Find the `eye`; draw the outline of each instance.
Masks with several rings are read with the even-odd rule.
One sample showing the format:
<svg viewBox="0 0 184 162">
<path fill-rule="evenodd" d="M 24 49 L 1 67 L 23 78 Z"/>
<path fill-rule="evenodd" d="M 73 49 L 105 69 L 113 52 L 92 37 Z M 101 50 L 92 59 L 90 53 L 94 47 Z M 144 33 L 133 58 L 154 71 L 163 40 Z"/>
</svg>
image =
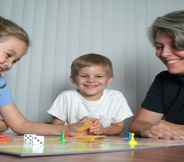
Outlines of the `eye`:
<svg viewBox="0 0 184 162">
<path fill-rule="evenodd" d="M 163 48 L 163 46 L 161 45 L 155 44 L 155 49 L 158 50 L 162 50 Z"/>
<path fill-rule="evenodd" d="M 12 54 L 7 52 L 8 53 L 5 53 L 7 58 L 13 57 L 12 56 Z"/>
<path fill-rule="evenodd" d="M 156 50 L 160 50 L 163 49 L 163 44 L 159 42 L 155 41 L 154 44 L 154 46 Z"/>
<path fill-rule="evenodd" d="M 88 76 L 89 75 L 84 75 L 80 74 L 82 75 L 78 75 L 83 78 L 87 78 Z"/>
<path fill-rule="evenodd" d="M 162 47 L 155 47 L 157 51 L 158 50 L 162 50 L 164 48 Z"/>
<path fill-rule="evenodd" d="M 20 59 L 17 59 L 13 61 L 13 64 L 17 63 Z"/>
<path fill-rule="evenodd" d="M 100 78 L 105 77 L 102 75 L 98 75 L 95 77 Z"/>
</svg>

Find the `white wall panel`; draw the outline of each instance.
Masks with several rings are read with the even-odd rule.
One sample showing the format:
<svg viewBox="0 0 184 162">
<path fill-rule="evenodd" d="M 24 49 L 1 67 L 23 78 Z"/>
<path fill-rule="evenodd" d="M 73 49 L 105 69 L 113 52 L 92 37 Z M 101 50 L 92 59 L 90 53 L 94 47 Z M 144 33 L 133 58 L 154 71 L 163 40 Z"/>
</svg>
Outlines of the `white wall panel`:
<svg viewBox="0 0 184 162">
<path fill-rule="evenodd" d="M 0 0 L 0 15 L 11 19 L 24 27 L 30 36 L 31 44 L 27 54 L 6 76 L 12 90 L 16 102 L 20 110 L 29 118 L 36 121 L 43 121 L 47 120 L 48 116 L 46 112 L 57 95 L 63 90 L 73 88 L 69 78 L 71 61 L 79 55 L 89 52 L 98 52 L 106 55 L 112 60 L 114 67 L 114 79 L 111 87 L 122 91 L 126 96 L 131 107 L 135 111 L 137 106 L 141 103 L 148 88 L 155 74 L 165 68 L 154 55 L 154 51 L 147 38 L 147 29 L 155 18 L 170 11 L 178 9 L 183 9 L 184 1 L 178 0 L 163 0 L 81 0 Z"/>
</svg>

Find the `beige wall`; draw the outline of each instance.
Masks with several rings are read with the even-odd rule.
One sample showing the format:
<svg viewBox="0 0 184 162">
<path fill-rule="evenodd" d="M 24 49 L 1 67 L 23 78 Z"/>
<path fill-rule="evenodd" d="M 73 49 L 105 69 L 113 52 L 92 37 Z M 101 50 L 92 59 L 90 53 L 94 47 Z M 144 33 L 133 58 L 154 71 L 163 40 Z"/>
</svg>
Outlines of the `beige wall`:
<svg viewBox="0 0 184 162">
<path fill-rule="evenodd" d="M 59 92 L 66 89 L 72 88 L 69 78 L 70 66 L 72 60 L 81 54 L 88 52 L 100 52 L 111 58 L 114 65 L 114 71 L 115 75 L 113 83 L 111 87 L 122 91 L 127 98 L 130 105 L 134 111 L 143 98 L 155 74 L 164 68 L 159 61 L 154 55 L 154 51 L 148 41 L 146 34 L 147 28 L 156 17 L 176 9 L 182 9 L 184 5 L 184 1 L 180 0 L 89 0 L 0 0 L 0 15 L 11 19 L 22 25 L 28 32 L 32 42 L 28 53 L 16 67 L 6 76 L 12 90 L 15 101 L 23 113 L 29 118 L 33 120 L 38 120 L 42 121 L 47 119 L 48 117 L 46 112 Z"/>
</svg>

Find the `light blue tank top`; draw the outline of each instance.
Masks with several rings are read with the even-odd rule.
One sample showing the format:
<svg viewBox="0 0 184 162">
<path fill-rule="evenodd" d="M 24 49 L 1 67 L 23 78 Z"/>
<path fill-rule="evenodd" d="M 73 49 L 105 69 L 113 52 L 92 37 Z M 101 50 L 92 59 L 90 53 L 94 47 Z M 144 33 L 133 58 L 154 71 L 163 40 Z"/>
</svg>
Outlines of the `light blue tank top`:
<svg viewBox="0 0 184 162">
<path fill-rule="evenodd" d="M 12 104 L 13 102 L 10 91 L 5 80 L 1 75 L 0 77 L 0 108 L 9 104 Z"/>
</svg>

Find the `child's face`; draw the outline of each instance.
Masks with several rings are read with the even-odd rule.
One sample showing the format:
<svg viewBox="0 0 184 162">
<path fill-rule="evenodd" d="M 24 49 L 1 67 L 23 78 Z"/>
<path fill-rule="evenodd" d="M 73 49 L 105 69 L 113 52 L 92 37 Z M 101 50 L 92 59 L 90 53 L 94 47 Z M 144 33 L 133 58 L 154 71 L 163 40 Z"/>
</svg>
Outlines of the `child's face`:
<svg viewBox="0 0 184 162">
<path fill-rule="evenodd" d="M 19 39 L 15 37 L 11 36 L 12 37 L 3 38 L 3 40 L 0 40 L 0 74 L 4 73 L 6 71 L 10 70 L 13 64 L 14 64 L 21 59 L 20 58 L 26 53 L 27 47 L 26 43 Z"/>
<path fill-rule="evenodd" d="M 106 70 L 103 66 L 97 65 L 96 66 L 92 66 L 86 67 L 80 69 L 79 74 L 80 75 L 76 76 L 75 83 L 77 86 L 82 96 L 89 100 L 95 100 L 99 99 L 102 95 L 103 94 L 103 90 L 105 89 L 107 85 L 111 83 L 112 79 L 112 77 L 111 77 L 107 74 Z"/>
</svg>

